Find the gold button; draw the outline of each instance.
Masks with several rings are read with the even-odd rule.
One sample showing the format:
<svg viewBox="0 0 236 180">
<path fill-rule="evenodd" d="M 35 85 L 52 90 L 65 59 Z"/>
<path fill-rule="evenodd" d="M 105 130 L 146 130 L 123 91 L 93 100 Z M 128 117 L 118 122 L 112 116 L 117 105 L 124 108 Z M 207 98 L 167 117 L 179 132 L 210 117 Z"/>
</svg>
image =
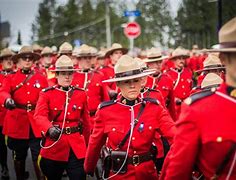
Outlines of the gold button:
<svg viewBox="0 0 236 180">
<path fill-rule="evenodd" d="M 69 115 L 70 115 L 70 112 L 66 113 Z"/>
<path fill-rule="evenodd" d="M 112 128 L 112 131 L 115 131 L 116 129 L 117 128 Z"/>
<path fill-rule="evenodd" d="M 184 81 L 184 79 L 181 79 L 181 81 Z"/>
<path fill-rule="evenodd" d="M 149 126 L 149 130 L 153 129 L 152 128 L 152 126 Z"/>
<path fill-rule="evenodd" d="M 54 108 L 54 110 L 57 110 L 57 108 Z"/>
<path fill-rule="evenodd" d="M 82 109 L 79 105 L 78 109 Z"/>
<path fill-rule="evenodd" d="M 96 86 L 99 86 L 99 83 L 96 83 Z"/>
<path fill-rule="evenodd" d="M 184 86 L 183 84 L 182 88 L 186 87 Z"/>
<path fill-rule="evenodd" d="M 27 85 L 30 85 L 30 83 L 27 83 Z"/>
<path fill-rule="evenodd" d="M 66 123 L 69 123 L 69 121 L 66 121 Z"/>
<path fill-rule="evenodd" d="M 30 92 L 27 92 L 27 94 L 30 94 Z"/>
<path fill-rule="evenodd" d="M 186 95 L 185 91 L 183 94 L 184 95 Z"/>
<path fill-rule="evenodd" d="M 4 107 L 4 104 L 2 104 L 2 107 Z"/>
<path fill-rule="evenodd" d="M 222 142 L 222 137 L 218 136 L 220 137 L 217 137 L 216 141 L 218 142 Z"/>
<path fill-rule="evenodd" d="M 30 103 L 30 101 L 27 101 L 27 103 Z"/>
<path fill-rule="evenodd" d="M 135 140 L 135 137 L 132 137 L 132 140 Z"/>
<path fill-rule="evenodd" d="M 134 155 L 135 154 L 138 152 L 134 151 Z"/>
</svg>

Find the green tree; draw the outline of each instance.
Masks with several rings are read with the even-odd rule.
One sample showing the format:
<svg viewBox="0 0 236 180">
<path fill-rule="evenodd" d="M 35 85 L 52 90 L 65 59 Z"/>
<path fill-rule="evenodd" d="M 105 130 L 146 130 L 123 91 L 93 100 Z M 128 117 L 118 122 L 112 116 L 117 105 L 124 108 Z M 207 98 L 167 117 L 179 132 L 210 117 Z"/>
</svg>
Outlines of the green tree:
<svg viewBox="0 0 236 180">
<path fill-rule="evenodd" d="M 170 9 L 168 2 L 165 0 L 141 0 L 137 5 L 137 9 L 138 9 L 142 12 L 142 16 L 138 18 L 137 19 L 142 28 L 142 33 L 140 37 L 136 40 L 136 45 L 140 46 L 145 48 L 153 46 L 157 43 L 163 46 L 165 46 L 168 44 L 168 40 L 167 40 L 170 29 L 172 23 L 172 19 L 170 15 L 169 9 Z"/>
<path fill-rule="evenodd" d="M 55 0 L 43 0 L 39 5 L 38 14 L 35 21 L 32 25 L 32 29 L 33 33 L 32 40 L 38 39 L 38 43 L 40 44 L 47 45 L 52 45 L 52 42 L 50 38 L 46 38 L 48 37 L 54 33 L 53 29 L 54 21 L 54 16 L 56 3 Z"/>
<path fill-rule="evenodd" d="M 18 45 L 22 45 L 21 34 L 20 29 L 18 32 L 17 39 L 17 43 Z"/>
</svg>

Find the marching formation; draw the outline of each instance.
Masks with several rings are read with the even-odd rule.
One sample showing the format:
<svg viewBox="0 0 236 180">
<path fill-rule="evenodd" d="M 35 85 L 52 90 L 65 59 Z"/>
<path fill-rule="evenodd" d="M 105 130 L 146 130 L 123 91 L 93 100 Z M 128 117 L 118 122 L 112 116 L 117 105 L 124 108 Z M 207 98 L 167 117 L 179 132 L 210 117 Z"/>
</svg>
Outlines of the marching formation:
<svg viewBox="0 0 236 180">
<path fill-rule="evenodd" d="M 79 47 L 73 47 L 69 42 L 64 42 L 59 48 L 58 52 L 48 47 L 43 48 L 37 45 L 22 47 L 19 52 L 14 52 L 7 48 L 2 50 L 0 56 L 1 69 L 0 74 L 0 159 L 2 179 L 9 179 L 9 173 L 7 161 L 7 148 L 11 149 L 15 173 L 18 180 L 30 178 L 25 166 L 28 150 L 30 149 L 35 172 L 37 179 L 60 180 L 65 172 L 70 180 L 86 179 L 87 177 L 95 179 L 115 179 L 142 180 L 146 178 L 152 180 L 186 180 L 191 179 L 232 180 L 236 179 L 236 117 L 235 113 L 236 105 L 236 17 L 225 24 L 219 32 L 219 48 L 201 50 L 195 45 L 191 51 L 181 47 L 165 52 L 158 48 L 153 48 L 141 51 L 137 57 L 133 57 L 121 44 L 115 43 L 108 49 L 103 49 L 99 51 L 94 47 L 84 44 Z"/>
</svg>

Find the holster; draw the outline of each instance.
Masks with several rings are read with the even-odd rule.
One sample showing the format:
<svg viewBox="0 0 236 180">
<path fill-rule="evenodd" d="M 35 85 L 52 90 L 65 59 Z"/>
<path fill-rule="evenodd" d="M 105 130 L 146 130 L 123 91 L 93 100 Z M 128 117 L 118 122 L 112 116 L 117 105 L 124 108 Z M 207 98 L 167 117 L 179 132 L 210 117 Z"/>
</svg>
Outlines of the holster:
<svg viewBox="0 0 236 180">
<path fill-rule="evenodd" d="M 113 173 L 117 173 L 120 170 L 120 172 L 118 173 L 123 174 L 127 172 L 127 162 L 125 162 L 125 163 L 121 170 L 120 169 L 124 162 L 125 160 L 126 155 L 126 151 L 111 151 L 111 157 L 112 165 L 111 170 L 112 168 Z"/>
<path fill-rule="evenodd" d="M 101 150 L 101 152 L 102 166 L 104 177 L 104 178 L 108 178 L 109 176 L 109 175 L 111 168 L 112 164 L 111 159 L 111 150 L 105 146 L 103 146 Z"/>
</svg>

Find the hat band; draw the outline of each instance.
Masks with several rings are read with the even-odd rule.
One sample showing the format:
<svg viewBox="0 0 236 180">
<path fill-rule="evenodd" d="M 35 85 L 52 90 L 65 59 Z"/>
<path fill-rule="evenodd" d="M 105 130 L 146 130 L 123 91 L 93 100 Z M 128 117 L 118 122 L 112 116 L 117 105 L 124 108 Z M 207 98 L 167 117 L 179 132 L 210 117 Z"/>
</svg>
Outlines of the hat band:
<svg viewBox="0 0 236 180">
<path fill-rule="evenodd" d="M 73 70 L 75 68 L 72 66 L 65 66 L 61 67 L 56 67 L 56 70 L 66 70 L 70 69 Z"/>
<path fill-rule="evenodd" d="M 220 68 L 220 67 L 224 68 L 225 67 L 219 64 L 217 65 L 213 65 L 205 66 L 204 69 L 207 68 Z"/>
<path fill-rule="evenodd" d="M 142 70 L 140 69 L 136 69 L 138 70 L 134 70 L 120 73 L 116 73 L 115 76 L 117 78 L 130 76 L 140 74 L 142 73 Z"/>
<path fill-rule="evenodd" d="M 224 43 L 220 43 L 220 48 L 236 48 L 236 42 L 222 42 Z"/>
<path fill-rule="evenodd" d="M 148 59 L 152 59 L 161 58 L 163 56 L 157 56 L 153 57 L 148 57 Z"/>
</svg>

